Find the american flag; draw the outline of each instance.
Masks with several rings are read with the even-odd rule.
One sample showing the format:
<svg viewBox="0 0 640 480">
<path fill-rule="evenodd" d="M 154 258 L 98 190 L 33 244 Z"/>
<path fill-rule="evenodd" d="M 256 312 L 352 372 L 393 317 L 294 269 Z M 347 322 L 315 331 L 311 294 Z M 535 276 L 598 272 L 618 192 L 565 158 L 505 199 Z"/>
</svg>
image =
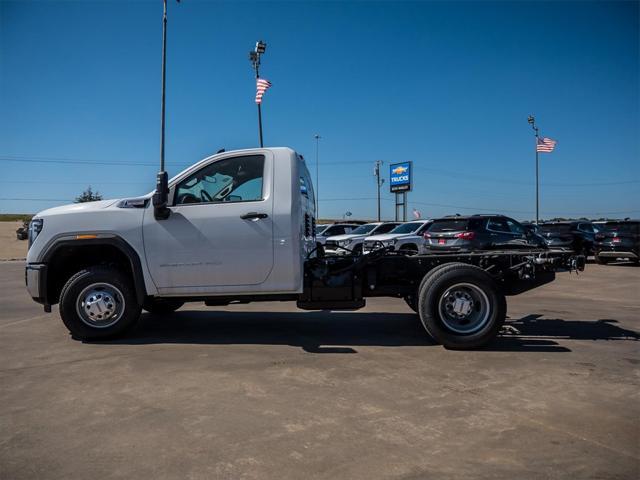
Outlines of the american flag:
<svg viewBox="0 0 640 480">
<path fill-rule="evenodd" d="M 546 137 L 537 137 L 537 142 L 536 151 L 539 152 L 549 153 L 553 151 L 557 142 L 556 141 Z"/>
<path fill-rule="evenodd" d="M 272 84 L 267 80 L 262 78 L 258 78 L 256 82 L 256 85 L 257 89 L 255 101 L 257 104 L 261 104 L 263 95 L 268 88 L 272 86 Z"/>
</svg>

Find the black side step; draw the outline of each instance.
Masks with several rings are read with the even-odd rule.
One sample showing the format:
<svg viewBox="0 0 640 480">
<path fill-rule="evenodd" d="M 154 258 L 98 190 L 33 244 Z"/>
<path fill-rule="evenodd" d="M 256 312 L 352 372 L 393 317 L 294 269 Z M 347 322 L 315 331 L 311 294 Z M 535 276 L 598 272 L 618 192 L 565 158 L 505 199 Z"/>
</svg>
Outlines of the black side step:
<svg viewBox="0 0 640 480">
<path fill-rule="evenodd" d="M 297 301 L 297 308 L 305 310 L 356 310 L 365 307 L 366 303 L 366 299 L 362 299 L 358 300 L 350 300 L 340 301 L 336 300 L 328 301 Z"/>
</svg>

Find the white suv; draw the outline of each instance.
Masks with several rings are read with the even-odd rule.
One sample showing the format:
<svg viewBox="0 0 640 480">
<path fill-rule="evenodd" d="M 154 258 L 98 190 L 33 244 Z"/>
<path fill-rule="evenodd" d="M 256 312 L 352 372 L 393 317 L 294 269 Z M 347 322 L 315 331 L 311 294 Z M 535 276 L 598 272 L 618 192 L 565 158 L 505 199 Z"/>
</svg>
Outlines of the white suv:
<svg viewBox="0 0 640 480">
<path fill-rule="evenodd" d="M 401 251 L 411 254 L 423 253 L 425 241 L 423 235 L 433 220 L 418 220 L 401 224 L 387 234 L 364 238 L 363 254 L 367 254 L 374 250 L 384 247 L 393 247 L 394 250 Z"/>
<path fill-rule="evenodd" d="M 359 227 L 360 225 L 356 224 L 346 223 L 335 223 L 337 224 L 319 225 L 317 226 L 316 233 L 315 237 L 316 241 L 324 245 L 328 237 L 347 234 Z"/>
<path fill-rule="evenodd" d="M 365 238 L 388 233 L 399 225 L 399 222 L 375 222 L 362 225 L 347 234 L 328 237 L 325 243 L 325 253 L 329 255 L 358 255 L 362 254 L 363 244 Z"/>
</svg>

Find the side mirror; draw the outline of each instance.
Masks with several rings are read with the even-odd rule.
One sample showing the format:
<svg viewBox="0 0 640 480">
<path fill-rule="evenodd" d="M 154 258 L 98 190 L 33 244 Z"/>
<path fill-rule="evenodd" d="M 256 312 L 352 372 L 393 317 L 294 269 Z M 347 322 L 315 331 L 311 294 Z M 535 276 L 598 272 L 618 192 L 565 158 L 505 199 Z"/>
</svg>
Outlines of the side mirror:
<svg viewBox="0 0 640 480">
<path fill-rule="evenodd" d="M 152 201 L 154 209 L 154 216 L 156 220 L 164 220 L 168 218 L 171 212 L 167 205 L 168 201 L 169 188 L 168 187 L 168 175 L 166 171 L 162 171 L 157 174 L 156 190 L 153 196 Z"/>
</svg>

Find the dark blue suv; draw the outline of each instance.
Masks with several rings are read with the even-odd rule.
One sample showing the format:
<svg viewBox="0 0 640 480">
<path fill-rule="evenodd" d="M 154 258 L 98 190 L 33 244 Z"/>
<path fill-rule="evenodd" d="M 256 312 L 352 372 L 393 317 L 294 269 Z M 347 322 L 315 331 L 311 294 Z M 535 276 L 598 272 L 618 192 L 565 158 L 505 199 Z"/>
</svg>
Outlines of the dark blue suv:
<svg viewBox="0 0 640 480">
<path fill-rule="evenodd" d="M 452 216 L 435 219 L 424 235 L 426 252 L 451 251 L 464 251 L 531 248 L 546 248 L 544 240 L 531 229 L 525 227 L 514 219 L 501 215 L 472 215 L 470 216 Z"/>
</svg>

